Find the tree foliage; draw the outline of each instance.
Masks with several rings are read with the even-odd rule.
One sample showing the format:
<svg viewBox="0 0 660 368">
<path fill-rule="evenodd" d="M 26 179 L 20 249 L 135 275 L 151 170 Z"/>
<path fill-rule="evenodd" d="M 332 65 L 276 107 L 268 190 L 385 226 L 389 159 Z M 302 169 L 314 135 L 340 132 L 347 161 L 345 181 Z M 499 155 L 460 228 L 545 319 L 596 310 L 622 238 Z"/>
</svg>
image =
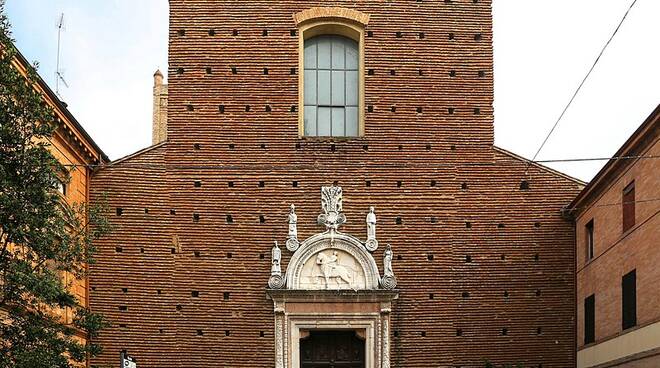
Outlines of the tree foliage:
<svg viewBox="0 0 660 368">
<path fill-rule="evenodd" d="M 92 342 L 83 343 L 79 336 L 95 337 L 105 323 L 102 317 L 85 309 L 73 294 L 63 278 L 65 274 L 83 278 L 94 251 L 92 241 L 110 230 L 104 214 L 104 206 L 91 206 L 84 204 L 67 205 L 56 188 L 58 181 L 68 182 L 69 171 L 51 153 L 49 146 L 57 124 L 54 113 L 37 89 L 36 65 L 28 66 L 27 75 L 22 74 L 12 63 L 17 56 L 4 10 L 4 0 L 0 0 L 0 335 L 0 368 L 31 367 L 65 368 L 77 366 L 75 362 L 84 362 L 87 356 L 99 354 L 101 348 Z M 73 310 L 75 317 L 72 323 L 66 323 L 56 312 L 65 309 Z"/>
<path fill-rule="evenodd" d="M 523 367 L 522 363 L 518 363 L 516 364 L 504 364 L 500 367 L 505 368 L 523 368 Z M 484 360 L 484 367 L 487 368 L 496 368 L 495 364 L 492 363 L 488 360 Z"/>
</svg>

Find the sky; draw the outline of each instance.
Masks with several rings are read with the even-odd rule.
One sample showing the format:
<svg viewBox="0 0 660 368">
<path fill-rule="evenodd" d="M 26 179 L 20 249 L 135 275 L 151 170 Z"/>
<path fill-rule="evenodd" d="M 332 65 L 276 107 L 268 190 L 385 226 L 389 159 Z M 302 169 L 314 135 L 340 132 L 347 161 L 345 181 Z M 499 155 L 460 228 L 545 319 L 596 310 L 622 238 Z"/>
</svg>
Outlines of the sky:
<svg viewBox="0 0 660 368">
<path fill-rule="evenodd" d="M 69 88 L 61 87 L 60 92 L 69 109 L 112 160 L 122 157 L 151 145 L 152 98 L 153 74 L 157 68 L 167 71 L 168 2 L 163 0 L 6 0 L 6 9 L 18 47 L 28 60 L 39 62 L 41 75 L 54 90 L 57 52 L 57 26 L 60 14 L 64 13 L 65 30 L 62 34 L 60 67 Z M 495 76 L 495 145 L 531 159 L 633 0 L 493 0 Z M 636 4 L 594 71 L 536 160 L 611 157 L 660 102 L 659 48 L 660 24 L 656 19 L 660 11 L 660 0 L 637 0 Z M 548 164 L 556 169 L 588 182 L 606 162 Z"/>
</svg>

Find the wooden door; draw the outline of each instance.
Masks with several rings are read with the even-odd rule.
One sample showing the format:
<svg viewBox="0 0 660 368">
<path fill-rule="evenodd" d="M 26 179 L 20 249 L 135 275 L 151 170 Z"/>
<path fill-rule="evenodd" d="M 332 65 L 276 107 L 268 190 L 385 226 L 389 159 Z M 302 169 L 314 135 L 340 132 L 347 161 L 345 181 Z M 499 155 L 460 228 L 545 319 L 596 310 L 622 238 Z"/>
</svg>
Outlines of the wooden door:
<svg viewBox="0 0 660 368">
<path fill-rule="evenodd" d="M 301 368 L 365 368 L 365 342 L 359 338 L 354 331 L 311 331 L 308 337 L 300 340 L 300 356 Z"/>
</svg>

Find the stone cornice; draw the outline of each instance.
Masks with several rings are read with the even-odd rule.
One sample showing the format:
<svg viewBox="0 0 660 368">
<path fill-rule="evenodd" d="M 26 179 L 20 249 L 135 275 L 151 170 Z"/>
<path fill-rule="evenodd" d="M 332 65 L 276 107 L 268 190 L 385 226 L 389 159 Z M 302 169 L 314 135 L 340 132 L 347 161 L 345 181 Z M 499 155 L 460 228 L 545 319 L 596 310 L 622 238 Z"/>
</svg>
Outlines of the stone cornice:
<svg viewBox="0 0 660 368">
<path fill-rule="evenodd" d="M 297 302 L 307 301 L 324 302 L 338 301 L 339 302 L 374 302 L 389 301 L 398 299 L 399 290 L 360 290 L 356 291 L 350 290 L 299 290 L 277 289 L 267 289 L 266 292 L 268 299 L 280 301 Z"/>
</svg>

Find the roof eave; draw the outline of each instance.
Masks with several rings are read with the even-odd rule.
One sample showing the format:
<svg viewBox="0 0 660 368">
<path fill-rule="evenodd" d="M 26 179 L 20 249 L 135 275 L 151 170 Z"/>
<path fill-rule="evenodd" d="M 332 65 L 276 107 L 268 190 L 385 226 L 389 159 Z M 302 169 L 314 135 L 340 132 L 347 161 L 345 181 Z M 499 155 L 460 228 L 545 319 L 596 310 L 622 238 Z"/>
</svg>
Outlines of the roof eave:
<svg viewBox="0 0 660 368">
<path fill-rule="evenodd" d="M 97 153 L 100 163 L 105 164 L 110 162 L 110 159 L 96 143 L 68 109 L 68 108 L 59 98 L 37 72 L 37 82 L 39 86 L 48 96 L 60 111 L 69 121 L 74 127 L 93 148 Z M 16 57 L 19 63 L 23 65 L 26 68 L 32 67 L 28 60 L 24 57 L 15 45 Z"/>
<path fill-rule="evenodd" d="M 657 126 L 660 122 L 660 103 L 647 118 L 625 142 L 614 155 L 614 159 L 609 160 L 586 186 L 569 205 L 567 208 L 573 211 L 582 206 L 583 202 L 594 193 L 596 193 L 601 190 L 602 186 L 607 184 L 607 179 L 609 179 L 617 169 L 631 165 L 637 160 L 621 159 L 621 157 L 629 156 L 630 152 L 638 148 L 642 145 L 650 143 L 653 140 L 645 139 L 649 134 L 658 134 L 658 130 Z"/>
</svg>

